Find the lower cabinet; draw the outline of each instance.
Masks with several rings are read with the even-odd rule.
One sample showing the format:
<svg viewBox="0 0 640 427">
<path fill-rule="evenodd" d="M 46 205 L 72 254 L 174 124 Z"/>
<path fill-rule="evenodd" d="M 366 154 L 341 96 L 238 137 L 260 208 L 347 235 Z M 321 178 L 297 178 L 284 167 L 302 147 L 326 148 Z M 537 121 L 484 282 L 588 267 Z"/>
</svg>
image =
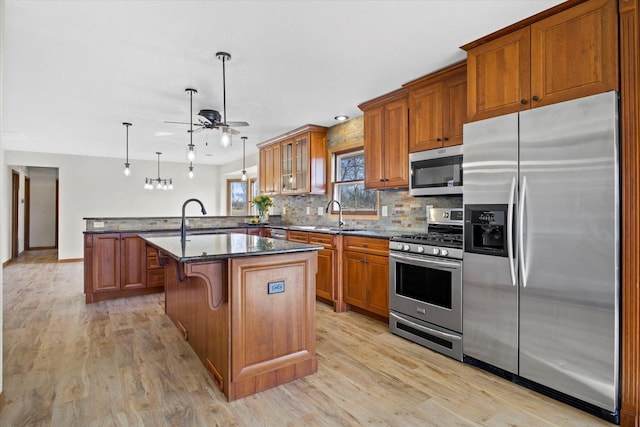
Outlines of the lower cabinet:
<svg viewBox="0 0 640 427">
<path fill-rule="evenodd" d="M 147 246 L 143 240 L 138 237 L 136 233 L 106 233 L 102 234 L 85 234 L 84 263 L 84 285 L 86 304 L 109 299 L 163 291 L 164 285 L 164 268 L 159 265 L 156 251 Z"/>
<path fill-rule="evenodd" d="M 388 286 L 389 278 L 388 255 L 388 240 L 355 236 L 344 236 L 343 247 L 343 261 L 342 265 L 344 298 L 344 302 L 384 317 L 389 317 L 388 298 L 389 291 Z"/>
</svg>

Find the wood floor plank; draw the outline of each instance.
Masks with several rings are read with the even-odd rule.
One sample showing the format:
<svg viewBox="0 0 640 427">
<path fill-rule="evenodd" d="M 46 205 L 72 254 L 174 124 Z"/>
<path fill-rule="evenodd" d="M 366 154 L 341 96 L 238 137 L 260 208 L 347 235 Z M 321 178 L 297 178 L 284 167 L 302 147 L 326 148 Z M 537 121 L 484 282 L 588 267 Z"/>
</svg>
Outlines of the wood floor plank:
<svg viewBox="0 0 640 427">
<path fill-rule="evenodd" d="M 4 389 L 6 404 L 0 415 L 0 426 L 328 426 L 602 426 L 611 426 L 604 421 L 473 367 L 455 361 L 389 333 L 387 325 L 353 312 L 334 313 L 329 306 L 319 303 L 316 308 L 318 373 L 229 403 L 210 378 L 201 362 L 164 312 L 163 294 L 154 294 L 87 305 L 83 302 L 83 263 L 57 263 L 55 251 L 28 251 L 4 270 Z"/>
</svg>

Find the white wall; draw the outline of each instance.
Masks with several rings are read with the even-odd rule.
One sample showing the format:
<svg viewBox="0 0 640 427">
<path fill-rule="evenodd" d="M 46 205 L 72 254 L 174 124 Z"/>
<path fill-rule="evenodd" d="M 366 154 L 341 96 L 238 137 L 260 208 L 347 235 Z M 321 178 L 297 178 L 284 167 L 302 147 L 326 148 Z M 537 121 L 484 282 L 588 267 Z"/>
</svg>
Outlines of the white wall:
<svg viewBox="0 0 640 427">
<path fill-rule="evenodd" d="M 194 197 L 198 198 L 204 203 L 209 215 L 221 215 L 221 209 L 219 193 L 227 183 L 219 181 L 219 166 L 197 165 L 195 178 L 191 180 L 187 177 L 187 168 L 185 163 L 175 163 L 161 162 L 161 174 L 163 178 L 173 178 L 174 190 L 160 191 L 156 190 L 150 191 L 143 189 L 145 176 L 153 177 L 157 176 L 157 161 L 132 161 L 132 175 L 128 177 L 123 175 L 123 159 L 12 151 L 6 150 L 4 154 L 4 179 L 10 178 L 12 165 L 58 168 L 59 174 L 59 244 L 58 255 L 60 259 L 75 259 L 83 257 L 83 242 L 82 233 L 85 229 L 84 217 L 135 217 L 180 216 L 182 204 L 187 198 Z M 10 195 L 5 183 L 2 198 L 2 218 L 8 210 L 4 207 L 10 204 Z M 3 241 L 2 254 L 2 261 L 10 259 L 10 242 Z M 10 236 L 10 223 L 3 219 L 3 234 Z M 187 215 L 196 215 L 200 212 L 193 205 L 187 210 Z"/>
<path fill-rule="evenodd" d="M 4 33 L 4 18 L 5 0 L 0 0 L 0 199 L 2 207 L 7 205 L 4 190 L 4 177 L 1 172 L 3 163 L 4 153 L 2 137 L 3 123 L 3 70 Z M 0 269 L 0 392 L 3 392 L 3 294 L 2 269 Z M 0 242 L 0 248 L 4 248 L 7 237 L 4 226 L 5 213 L 4 209 L 0 209 Z M 5 257 L 2 257 L 2 263 Z"/>
<path fill-rule="evenodd" d="M 56 182 L 58 175 L 57 169 L 53 168 L 28 168 L 28 174 L 30 181 L 30 213 L 29 242 L 24 241 L 30 248 L 55 247 L 56 221 Z"/>
</svg>

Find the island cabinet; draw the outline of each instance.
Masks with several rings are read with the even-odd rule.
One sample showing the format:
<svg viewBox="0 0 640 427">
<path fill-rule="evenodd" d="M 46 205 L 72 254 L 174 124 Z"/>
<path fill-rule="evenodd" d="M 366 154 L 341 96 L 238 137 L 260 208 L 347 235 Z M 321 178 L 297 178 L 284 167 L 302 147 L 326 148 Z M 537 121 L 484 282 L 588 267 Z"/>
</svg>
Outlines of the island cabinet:
<svg viewBox="0 0 640 427">
<path fill-rule="evenodd" d="M 314 125 L 307 125 L 259 144 L 259 188 L 262 194 L 326 194 L 326 128 Z"/>
<path fill-rule="evenodd" d="M 406 92 L 401 89 L 359 105 L 364 114 L 364 147 L 365 169 L 365 188 L 376 189 L 407 188 L 409 180 L 408 153 L 408 104 Z"/>
<path fill-rule="evenodd" d="M 101 233 L 97 234 L 85 234 L 84 263 L 84 285 L 86 302 L 90 303 L 127 296 L 131 296 L 163 291 L 164 282 L 164 269 L 160 266 L 155 252 L 148 249 L 144 241 L 135 233 Z"/>
<path fill-rule="evenodd" d="M 287 230 L 287 240 L 296 242 L 313 244 L 323 246 L 322 250 L 318 251 L 318 268 L 316 276 L 316 297 L 323 302 L 327 302 L 333 305 L 336 312 L 341 312 L 345 310 L 340 285 L 340 270 L 341 236 L 332 234 L 311 232 L 292 230 Z"/>
<path fill-rule="evenodd" d="M 311 251 L 269 255 L 254 255 L 245 257 L 216 260 L 181 262 L 171 257 L 162 257 L 167 269 L 167 282 L 165 290 L 166 313 L 197 354 L 219 389 L 231 401 L 298 379 L 317 371 L 317 358 L 315 348 L 315 300 L 313 293 L 316 268 L 316 253 Z"/>
<path fill-rule="evenodd" d="M 389 318 L 389 310 L 388 299 L 389 291 L 388 240 L 355 236 L 343 236 L 343 276 L 344 302 L 351 305 L 386 318 Z"/>
<path fill-rule="evenodd" d="M 589 0 L 584 2 L 569 1 L 462 47 L 467 53 L 468 102 L 467 107 L 469 121 L 473 121 L 528 109 L 603 92 L 618 89 L 618 45 L 617 2 L 609 0 Z"/>
<path fill-rule="evenodd" d="M 467 79 L 466 60 L 440 71 L 420 78 L 402 85 L 408 91 L 409 103 L 409 152 L 416 152 L 431 149 L 462 144 L 462 137 L 463 125 L 466 121 L 467 107 Z"/>
</svg>

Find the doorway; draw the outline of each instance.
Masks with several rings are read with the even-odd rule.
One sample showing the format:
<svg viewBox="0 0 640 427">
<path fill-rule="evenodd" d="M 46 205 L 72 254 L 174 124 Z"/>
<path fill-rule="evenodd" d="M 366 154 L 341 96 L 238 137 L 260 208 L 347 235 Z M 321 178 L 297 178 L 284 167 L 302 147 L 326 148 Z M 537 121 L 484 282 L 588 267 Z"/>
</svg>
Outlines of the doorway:
<svg viewBox="0 0 640 427">
<path fill-rule="evenodd" d="M 30 249 L 30 198 L 31 200 L 30 193 L 31 184 L 29 176 L 25 176 L 24 191 L 24 202 L 25 206 L 24 211 L 24 250 L 26 251 Z"/>
<path fill-rule="evenodd" d="M 12 256 L 12 260 L 18 259 L 19 251 L 19 204 L 20 174 L 14 170 L 12 170 L 12 215 L 11 236 L 12 248 L 11 252 Z"/>
</svg>

